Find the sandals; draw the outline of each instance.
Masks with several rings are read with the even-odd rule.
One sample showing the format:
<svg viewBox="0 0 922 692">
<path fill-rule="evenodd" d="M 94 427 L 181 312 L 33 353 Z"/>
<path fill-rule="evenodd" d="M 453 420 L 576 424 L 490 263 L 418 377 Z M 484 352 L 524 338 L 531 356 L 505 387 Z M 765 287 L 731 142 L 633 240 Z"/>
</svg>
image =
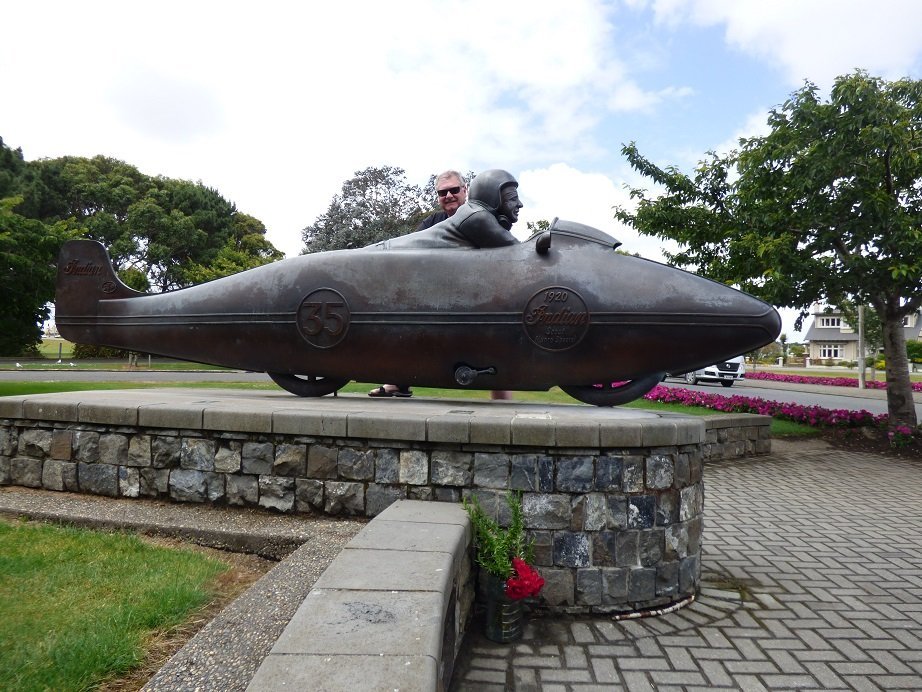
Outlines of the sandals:
<svg viewBox="0 0 922 692">
<path fill-rule="evenodd" d="M 397 389 L 393 390 L 387 390 L 385 385 L 381 385 L 368 392 L 368 397 L 379 398 L 387 398 L 391 397 L 408 398 L 413 395 L 408 386 L 397 386 Z"/>
</svg>

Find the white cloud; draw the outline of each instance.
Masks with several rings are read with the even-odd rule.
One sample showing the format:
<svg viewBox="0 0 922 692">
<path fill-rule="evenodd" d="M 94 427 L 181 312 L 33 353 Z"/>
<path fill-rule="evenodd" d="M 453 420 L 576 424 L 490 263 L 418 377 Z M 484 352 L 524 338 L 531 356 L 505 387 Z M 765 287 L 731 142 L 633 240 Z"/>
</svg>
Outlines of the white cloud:
<svg viewBox="0 0 922 692">
<path fill-rule="evenodd" d="M 631 80 L 626 80 L 613 88 L 607 102 L 608 107 L 615 112 L 628 112 L 632 111 L 649 112 L 666 103 L 680 100 L 693 94 L 693 90 L 688 87 L 669 87 L 657 90 L 645 90 Z"/>
<path fill-rule="evenodd" d="M 914 0 L 883 0 L 873 3 L 862 0 L 733 0 L 654 0 L 653 9 L 658 20 L 675 28 L 686 22 L 699 26 L 724 25 L 726 42 L 742 53 L 758 58 L 781 69 L 790 86 L 800 86 L 806 79 L 827 90 L 835 77 L 852 72 L 857 68 L 866 69 L 873 75 L 893 79 L 908 76 L 908 70 L 922 58 L 922 44 L 919 40 L 919 28 L 922 24 L 922 4 Z"/>
<path fill-rule="evenodd" d="M 580 171 L 564 163 L 556 163 L 544 168 L 525 170 L 519 175 L 520 195 L 525 205 L 520 214 L 520 222 L 514 230 L 517 237 L 524 238 L 528 235 L 525 224 L 542 220 L 550 221 L 556 217 L 593 226 L 613 236 L 622 243 L 621 250 L 660 262 L 664 261 L 662 250 L 663 246 L 675 249 L 674 244 L 637 234 L 635 230 L 614 219 L 614 207 L 619 206 L 631 209 L 634 205 L 626 190 L 612 181 L 612 176 L 602 173 Z"/>
</svg>

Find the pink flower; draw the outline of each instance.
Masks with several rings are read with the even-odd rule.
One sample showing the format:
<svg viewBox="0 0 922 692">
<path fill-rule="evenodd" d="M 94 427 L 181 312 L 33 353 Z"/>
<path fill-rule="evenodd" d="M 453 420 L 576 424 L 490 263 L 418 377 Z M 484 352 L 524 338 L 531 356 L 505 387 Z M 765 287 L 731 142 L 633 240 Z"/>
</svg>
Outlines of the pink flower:
<svg viewBox="0 0 922 692">
<path fill-rule="evenodd" d="M 856 388 L 858 384 L 858 378 L 818 376 L 807 376 L 762 372 L 748 372 L 746 375 L 747 379 L 806 384 L 849 387 Z M 887 389 L 886 382 L 872 380 L 865 383 L 867 389 Z M 922 382 L 911 382 L 913 391 L 922 391 Z"/>
<path fill-rule="evenodd" d="M 750 398 L 736 395 L 729 397 L 677 388 L 671 388 L 656 386 L 643 397 L 647 400 L 701 407 L 725 412 L 744 413 L 753 413 L 771 416 L 813 426 L 836 427 L 886 426 L 888 419 L 887 414 L 874 415 L 867 411 L 831 410 L 815 406 L 809 406 Z"/>
</svg>

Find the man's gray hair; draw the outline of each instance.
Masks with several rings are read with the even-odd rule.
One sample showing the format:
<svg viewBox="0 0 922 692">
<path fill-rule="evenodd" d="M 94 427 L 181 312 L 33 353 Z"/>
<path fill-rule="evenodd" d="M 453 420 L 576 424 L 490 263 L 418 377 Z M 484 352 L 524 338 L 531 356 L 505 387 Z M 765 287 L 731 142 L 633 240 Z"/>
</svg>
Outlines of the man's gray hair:
<svg viewBox="0 0 922 692">
<path fill-rule="evenodd" d="M 456 178 L 461 181 L 462 186 L 466 186 L 468 182 L 462 174 L 457 171 L 453 170 L 446 170 L 436 176 L 435 180 L 436 186 L 439 181 L 448 178 Z"/>
</svg>

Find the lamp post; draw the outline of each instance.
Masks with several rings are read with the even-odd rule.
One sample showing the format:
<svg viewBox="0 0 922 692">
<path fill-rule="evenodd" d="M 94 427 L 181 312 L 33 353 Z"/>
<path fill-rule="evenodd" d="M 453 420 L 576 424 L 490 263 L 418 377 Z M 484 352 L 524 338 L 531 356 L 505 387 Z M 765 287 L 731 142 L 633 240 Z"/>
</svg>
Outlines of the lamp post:
<svg viewBox="0 0 922 692">
<path fill-rule="evenodd" d="M 858 305 L 858 352 L 859 368 L 858 389 L 865 389 L 866 385 L 865 370 L 866 364 L 864 336 L 864 305 Z"/>
</svg>

